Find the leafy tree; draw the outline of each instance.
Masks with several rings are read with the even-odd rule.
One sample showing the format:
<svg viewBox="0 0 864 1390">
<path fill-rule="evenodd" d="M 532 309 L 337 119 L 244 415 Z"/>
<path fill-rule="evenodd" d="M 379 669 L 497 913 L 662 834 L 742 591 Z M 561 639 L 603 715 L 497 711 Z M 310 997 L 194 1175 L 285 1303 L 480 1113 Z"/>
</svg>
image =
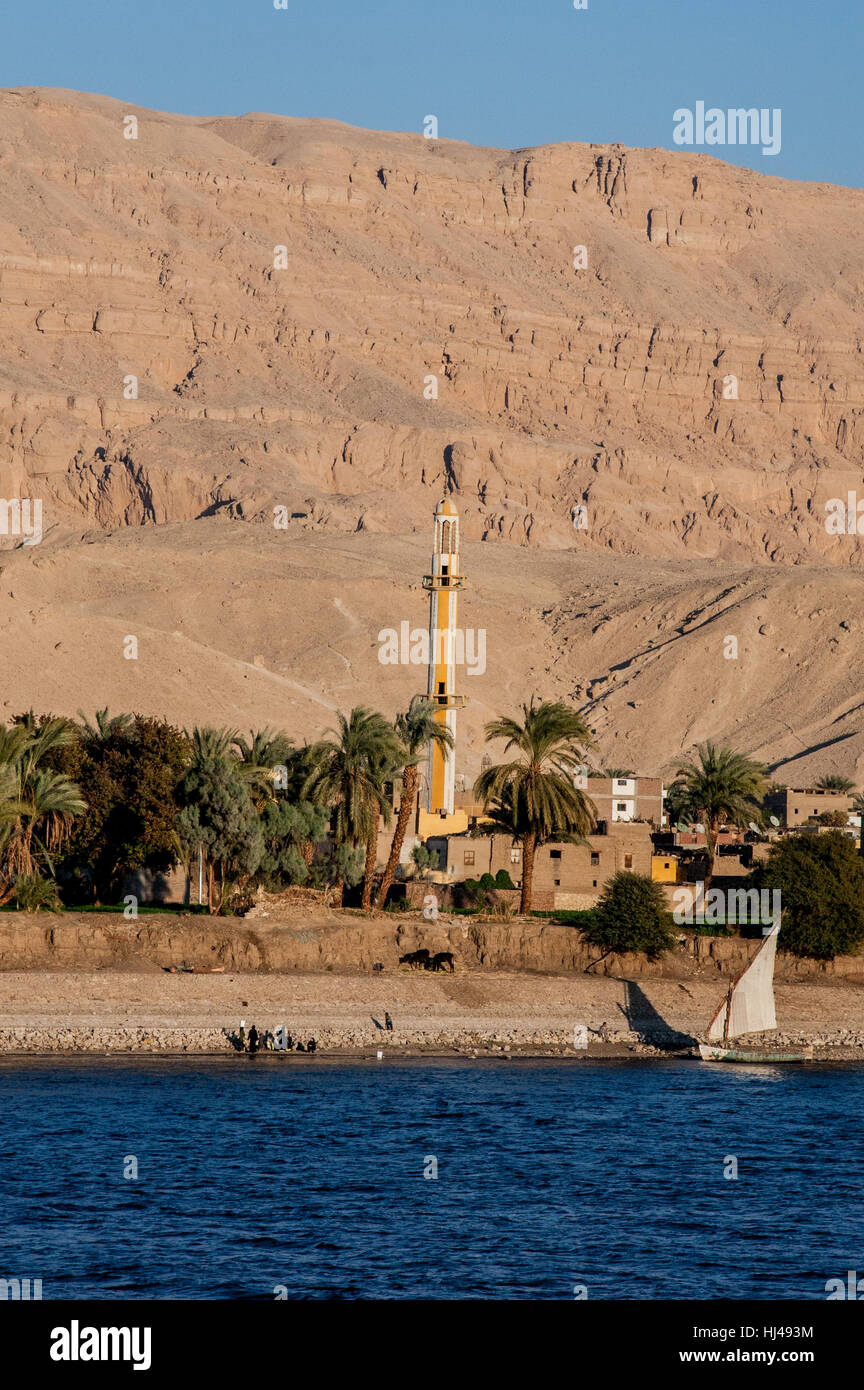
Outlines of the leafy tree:
<svg viewBox="0 0 864 1390">
<path fill-rule="evenodd" d="M 522 721 L 503 716 L 485 725 L 486 742 L 504 738 L 506 751 L 517 749 L 517 756 L 508 762 L 484 769 L 475 783 L 474 794 L 494 821 L 505 828 L 522 844 L 522 881 L 520 913 L 527 915 L 531 909 L 534 859 L 537 846 L 552 839 L 583 838 L 595 823 L 595 807 L 573 782 L 584 761 L 584 748 L 590 744 L 590 734 L 580 714 L 562 703 L 544 702 L 537 704 L 532 696 L 531 705 L 522 705 Z"/>
<path fill-rule="evenodd" d="M 839 954 L 852 953 L 864 939 L 864 864 L 851 837 L 835 830 L 822 834 L 789 836 L 771 846 L 767 863 L 755 873 L 753 881 L 759 889 L 781 890 L 782 926 L 779 940 L 783 949 L 795 955 L 827 960 Z"/>
<path fill-rule="evenodd" d="M 365 860 L 364 851 L 361 847 L 335 843 L 331 839 L 324 847 L 317 849 L 310 865 L 310 882 L 313 887 L 333 888 L 337 890 L 340 902 L 343 887 L 354 888 L 363 878 Z"/>
<path fill-rule="evenodd" d="M 332 735 L 313 746 L 309 755 L 311 769 L 303 787 L 303 796 L 331 808 L 331 826 L 336 844 L 354 848 L 365 847 L 365 866 L 362 905 L 367 910 L 371 904 L 379 815 L 389 824 L 391 812 L 383 786 L 395 772 L 401 751 L 394 729 L 380 714 L 358 705 L 346 716 L 339 713 L 339 729 L 327 731 Z"/>
<path fill-rule="evenodd" d="M 440 856 L 438 851 L 430 848 L 425 845 L 419 844 L 414 846 L 411 855 L 412 860 L 422 879 L 426 879 L 429 873 L 438 870 L 440 866 Z"/>
<path fill-rule="evenodd" d="M 328 816 L 326 810 L 309 802 L 291 803 L 283 797 L 269 801 L 260 815 L 263 838 L 263 854 L 257 871 L 265 886 L 275 890 L 287 884 L 305 884 L 310 878 L 311 856 L 307 857 L 306 848 L 322 838 L 326 832 Z"/>
<path fill-rule="evenodd" d="M 694 821 L 705 824 L 708 864 L 705 880 L 706 896 L 715 870 L 717 838 L 722 824 L 745 825 L 750 819 L 757 823 L 762 817 L 761 802 L 765 792 L 765 768 L 728 747 L 719 748 L 709 741 L 696 747 L 696 758 L 680 766 L 667 798 Z"/>
<path fill-rule="evenodd" d="M 846 826 L 848 819 L 848 813 L 837 810 L 821 812 L 816 819 L 818 824 L 825 826 L 840 828 Z"/>
<path fill-rule="evenodd" d="M 514 890 L 514 885 L 508 871 L 504 869 L 499 869 L 495 876 L 494 885 L 496 889 L 508 890 Z"/>
<path fill-rule="evenodd" d="M 181 781 L 178 793 L 182 808 L 177 815 L 177 833 L 187 861 L 200 849 L 207 863 L 208 905 L 212 915 L 225 905 L 228 882 L 233 879 L 243 883 L 257 870 L 265 852 L 264 833 L 236 759 L 230 754 L 231 743 L 214 736 L 219 731 L 195 730 L 193 761 Z"/>
<path fill-rule="evenodd" d="M 453 746 L 453 736 L 446 726 L 437 722 L 434 716 L 435 702 L 420 698 L 413 701 L 407 713 L 397 715 L 394 726 L 401 750 L 399 757 L 402 781 L 399 810 L 388 859 L 376 898 L 376 907 L 384 904 L 400 858 L 405 837 L 416 799 L 420 764 L 426 761 L 426 750 L 431 742 L 445 749 Z"/>
<path fill-rule="evenodd" d="M 67 898 L 95 897 L 99 901 L 111 901 L 127 873 L 140 869 L 163 873 L 178 860 L 176 837 L 177 785 L 190 760 L 189 741 L 181 731 L 165 721 L 143 716 L 116 716 L 109 720 L 105 710 L 95 716 L 99 732 L 79 730 L 73 741 L 52 754 L 55 766 L 78 783 L 87 802 L 87 812 L 78 818 L 58 863 L 58 875 Z"/>
<path fill-rule="evenodd" d="M 609 952 L 644 952 L 650 961 L 656 959 L 675 946 L 675 938 L 671 930 L 672 920 L 661 885 L 647 876 L 620 869 L 606 884 L 593 916 L 583 930 L 585 940 Z"/>
</svg>

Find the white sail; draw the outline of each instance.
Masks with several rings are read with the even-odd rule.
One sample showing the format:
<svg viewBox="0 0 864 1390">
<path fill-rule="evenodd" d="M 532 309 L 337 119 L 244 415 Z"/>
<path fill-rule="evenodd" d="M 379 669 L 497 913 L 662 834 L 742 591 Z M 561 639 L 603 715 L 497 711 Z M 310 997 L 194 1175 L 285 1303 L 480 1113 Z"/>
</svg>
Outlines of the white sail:
<svg viewBox="0 0 864 1390">
<path fill-rule="evenodd" d="M 749 964 L 735 982 L 708 1027 L 707 1038 L 712 1042 L 732 1039 L 740 1035 L 776 1029 L 776 1019 L 773 989 L 773 978 L 779 925 L 776 925 L 763 941 Z M 727 1028 L 727 1011 L 729 1015 Z"/>
</svg>

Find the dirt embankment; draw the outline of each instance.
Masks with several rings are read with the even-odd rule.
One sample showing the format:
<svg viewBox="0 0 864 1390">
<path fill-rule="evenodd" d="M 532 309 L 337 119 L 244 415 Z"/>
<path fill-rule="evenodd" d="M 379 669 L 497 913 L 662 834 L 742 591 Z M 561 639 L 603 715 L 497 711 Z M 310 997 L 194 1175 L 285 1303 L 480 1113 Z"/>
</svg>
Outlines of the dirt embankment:
<svg viewBox="0 0 864 1390">
<path fill-rule="evenodd" d="M 400 970 L 399 957 L 421 948 L 453 954 L 455 972 L 497 970 L 595 975 L 631 979 L 685 979 L 735 976 L 756 950 L 756 941 L 739 938 L 690 937 L 662 960 L 652 962 L 639 955 L 609 955 L 585 944 L 578 929 L 535 919 L 501 923 L 449 918 L 428 925 L 418 915 L 366 917 L 342 913 L 290 920 L 210 918 L 192 914 L 142 916 L 128 921 L 116 914 L 41 914 L 5 913 L 0 916 L 0 971 L 39 969 L 94 970 L 110 966 L 161 967 L 186 963 L 197 971 L 274 972 L 371 971 L 377 963 L 387 972 Z M 776 980 L 833 978 L 864 985 L 864 956 L 839 957 L 831 963 L 801 960 L 779 953 Z"/>
</svg>

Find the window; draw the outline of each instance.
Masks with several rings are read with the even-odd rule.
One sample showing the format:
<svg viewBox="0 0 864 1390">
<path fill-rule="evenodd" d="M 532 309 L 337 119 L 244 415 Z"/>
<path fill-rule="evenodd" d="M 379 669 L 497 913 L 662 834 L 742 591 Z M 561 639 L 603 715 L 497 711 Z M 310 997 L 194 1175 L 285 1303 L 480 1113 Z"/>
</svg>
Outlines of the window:
<svg viewBox="0 0 864 1390">
<path fill-rule="evenodd" d="M 591 852 L 591 865 L 594 866 L 599 865 L 600 860 L 600 856 L 599 852 Z"/>
<path fill-rule="evenodd" d="M 463 863 L 467 866 L 473 866 L 475 863 L 475 850 L 465 850 L 464 853 Z"/>
<path fill-rule="evenodd" d="M 627 802 L 617 802 L 616 808 L 618 812 L 627 812 Z"/>
<path fill-rule="evenodd" d="M 553 859 L 561 859 L 561 851 L 554 849 L 550 851 L 550 857 Z"/>
<path fill-rule="evenodd" d="M 598 885 L 598 881 L 596 880 L 594 880 L 592 885 L 595 889 Z"/>
<path fill-rule="evenodd" d="M 632 854 L 625 854 L 624 859 L 624 868 L 632 868 L 633 862 L 633 858 Z"/>
<path fill-rule="evenodd" d="M 517 847 L 512 847 L 510 853 L 510 862 L 514 864 L 519 862 L 520 858 L 521 852 Z"/>
<path fill-rule="evenodd" d="M 561 883 L 561 879 L 555 879 L 554 882 L 554 886 L 558 887 Z"/>
</svg>

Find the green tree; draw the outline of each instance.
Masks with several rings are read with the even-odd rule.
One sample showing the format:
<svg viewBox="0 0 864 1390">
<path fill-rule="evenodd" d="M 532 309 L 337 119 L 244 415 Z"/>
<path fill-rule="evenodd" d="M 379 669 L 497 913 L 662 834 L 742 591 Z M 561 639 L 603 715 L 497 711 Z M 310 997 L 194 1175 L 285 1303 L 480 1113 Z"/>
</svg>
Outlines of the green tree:
<svg viewBox="0 0 864 1390">
<path fill-rule="evenodd" d="M 426 762 L 428 746 L 431 742 L 445 749 L 453 747 L 453 737 L 449 729 L 434 719 L 435 702 L 420 698 L 413 701 L 407 712 L 397 715 L 394 726 L 401 751 L 399 755 L 402 782 L 399 809 L 388 859 L 376 897 L 376 906 L 383 906 L 396 871 L 416 798 L 421 763 Z"/>
<path fill-rule="evenodd" d="M 430 848 L 424 844 L 417 844 L 412 848 L 411 857 L 421 879 L 424 880 L 428 879 L 429 873 L 438 870 L 440 866 L 440 856 L 438 851 Z"/>
<path fill-rule="evenodd" d="M 594 804 L 576 788 L 574 780 L 584 761 L 584 750 L 591 744 L 589 731 L 580 713 L 562 703 L 548 702 L 537 703 L 532 696 L 531 705 L 522 705 L 522 721 L 503 716 L 485 725 L 486 742 L 505 739 L 505 754 L 514 748 L 518 755 L 510 761 L 484 769 L 475 783 L 474 794 L 494 820 L 509 830 L 522 845 L 522 880 L 520 912 L 526 916 L 531 910 L 534 859 L 537 845 L 558 838 L 585 837 L 596 821 Z"/>
<path fill-rule="evenodd" d="M 336 845 L 365 849 L 365 868 L 362 900 L 364 908 L 370 907 L 379 816 L 390 822 L 390 806 L 384 794 L 384 784 L 397 768 L 401 750 L 393 727 L 378 713 L 358 705 L 348 715 L 338 714 L 338 729 L 326 731 L 331 735 L 312 746 L 309 754 L 310 770 L 303 787 L 303 797 L 330 807 L 332 832 Z M 337 889 L 341 886 L 338 879 L 334 885 Z"/>
<path fill-rule="evenodd" d="M 265 852 L 264 835 L 259 817 L 250 798 L 248 780 L 243 778 L 238 761 L 230 749 L 235 737 L 224 730 L 196 729 L 193 735 L 193 758 L 179 786 L 180 810 L 177 817 L 177 834 L 188 863 L 197 851 L 202 852 L 206 864 L 209 911 L 216 914 L 225 906 L 229 882 L 245 883 L 258 869 Z"/>
<path fill-rule="evenodd" d="M 593 916 L 583 929 L 584 940 L 610 953 L 642 952 L 652 961 L 675 947 L 675 938 L 672 932 L 672 920 L 661 885 L 647 876 L 621 869 L 606 884 Z"/>
<path fill-rule="evenodd" d="M 274 800 L 279 790 L 287 789 L 287 768 L 293 753 L 293 742 L 284 732 L 265 729 L 251 732 L 249 741 L 237 734 L 233 740 L 233 747 L 239 762 L 241 774 L 248 783 L 253 801 L 260 813 L 268 802 Z M 285 769 L 286 783 L 285 788 L 280 787 L 281 769 Z"/>
<path fill-rule="evenodd" d="M 726 823 L 744 826 L 752 819 L 757 824 L 762 816 L 761 802 L 766 788 L 765 768 L 728 747 L 719 748 L 709 741 L 696 747 L 696 757 L 680 766 L 667 798 L 693 821 L 703 823 L 705 827 L 708 862 L 704 890 L 707 895 L 715 869 L 717 839 L 721 826 Z"/>
<path fill-rule="evenodd" d="M 72 741 L 74 733 L 69 721 L 59 718 L 47 718 L 38 723 L 31 713 L 17 719 L 11 728 L 0 727 L 0 904 L 14 896 L 16 881 L 47 873 L 54 876 L 54 856 L 69 834 L 75 817 L 85 812 L 86 804 L 77 785 L 66 776 L 53 770 L 47 765 L 49 756 Z"/>
<path fill-rule="evenodd" d="M 784 950 L 796 955 L 826 960 L 840 954 L 853 953 L 864 939 L 864 865 L 852 838 L 835 830 L 822 834 L 789 836 L 771 846 L 767 863 L 754 874 L 754 882 L 759 889 L 779 890 L 781 895 L 782 924 L 779 942 Z"/>
<path fill-rule="evenodd" d="M 108 706 L 96 711 L 93 724 L 79 708 L 78 712 L 80 723 L 79 728 L 81 740 L 87 743 L 108 743 L 118 735 L 129 732 L 133 723 L 132 715 L 123 713 L 110 717 Z"/>
<path fill-rule="evenodd" d="M 165 872 L 177 861 L 176 828 L 176 787 L 189 762 L 190 750 L 186 734 L 165 721 L 139 715 L 108 718 L 103 710 L 96 715 L 97 733 L 78 730 L 73 741 L 52 754 L 55 766 L 81 786 L 88 810 L 77 821 L 58 861 L 58 876 L 68 901 L 92 897 L 103 903 L 115 899 L 125 875 L 141 869 L 157 873 Z"/>
<path fill-rule="evenodd" d="M 276 890 L 286 885 L 306 883 L 310 877 L 311 857 L 307 857 L 307 847 L 321 839 L 326 832 L 328 815 L 324 808 L 307 801 L 294 804 L 281 796 L 273 801 L 269 801 L 259 814 L 263 838 L 263 853 L 258 869 L 259 877 L 267 888 Z"/>
<path fill-rule="evenodd" d="M 848 813 L 837 810 L 821 812 L 816 818 L 818 824 L 825 826 L 842 828 L 848 823 Z"/>
</svg>

